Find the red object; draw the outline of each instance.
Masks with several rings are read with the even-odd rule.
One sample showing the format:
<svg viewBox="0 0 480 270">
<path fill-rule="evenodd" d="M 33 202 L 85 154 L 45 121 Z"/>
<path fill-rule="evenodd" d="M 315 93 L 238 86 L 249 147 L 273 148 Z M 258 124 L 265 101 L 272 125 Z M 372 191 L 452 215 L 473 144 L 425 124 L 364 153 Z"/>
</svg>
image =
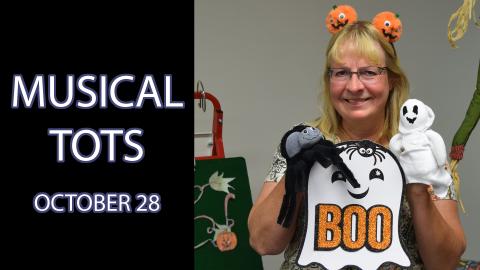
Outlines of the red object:
<svg viewBox="0 0 480 270">
<path fill-rule="evenodd" d="M 217 98 L 211 94 L 206 92 L 203 92 L 206 100 L 209 100 L 213 105 L 213 120 L 212 129 L 213 143 L 212 154 L 209 156 L 203 156 L 195 157 L 196 160 L 201 160 L 214 159 L 225 158 L 224 151 L 222 134 L 223 120 L 223 111 L 221 110 L 221 106 Z M 194 99 L 202 99 L 202 92 L 194 92 Z"/>
<path fill-rule="evenodd" d="M 451 159 L 460 160 L 464 157 L 463 156 L 465 146 L 463 145 L 458 145 L 456 146 L 452 146 L 451 149 L 450 155 Z"/>
</svg>

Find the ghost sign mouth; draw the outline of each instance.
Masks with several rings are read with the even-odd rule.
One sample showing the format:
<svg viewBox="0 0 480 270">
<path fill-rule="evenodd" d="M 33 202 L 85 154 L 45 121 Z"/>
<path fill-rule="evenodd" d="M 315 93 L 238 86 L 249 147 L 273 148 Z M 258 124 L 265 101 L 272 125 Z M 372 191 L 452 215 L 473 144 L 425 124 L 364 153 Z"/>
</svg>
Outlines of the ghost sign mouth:
<svg viewBox="0 0 480 270">
<path fill-rule="evenodd" d="M 366 188 L 368 189 L 364 192 L 359 194 L 355 194 L 349 191 L 348 191 L 351 196 L 356 199 L 360 199 L 364 198 L 367 194 L 369 190 L 369 188 Z"/>
</svg>

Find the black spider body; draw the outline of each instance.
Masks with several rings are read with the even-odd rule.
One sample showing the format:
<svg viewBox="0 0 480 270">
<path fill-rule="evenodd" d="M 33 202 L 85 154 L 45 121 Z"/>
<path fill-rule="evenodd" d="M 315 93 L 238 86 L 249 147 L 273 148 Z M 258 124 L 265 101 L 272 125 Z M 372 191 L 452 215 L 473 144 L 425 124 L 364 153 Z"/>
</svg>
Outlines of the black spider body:
<svg viewBox="0 0 480 270">
<path fill-rule="evenodd" d="M 379 150 L 381 150 L 377 145 L 372 142 L 367 140 L 363 140 L 363 141 L 356 142 L 355 144 L 350 145 L 345 149 L 344 150 L 348 155 L 349 153 L 349 159 L 351 159 L 353 154 L 357 153 L 363 157 L 373 157 L 374 161 L 374 165 L 376 165 L 377 161 L 377 157 L 380 162 L 384 159 L 385 159 L 385 155 Z"/>
<path fill-rule="evenodd" d="M 330 141 L 325 139 L 318 129 L 303 125 L 298 125 L 284 135 L 280 146 L 281 154 L 285 157 L 287 164 L 287 168 L 285 178 L 285 193 L 277 222 L 285 227 L 289 227 L 296 203 L 296 193 L 307 191 L 308 181 L 310 170 L 316 161 L 325 168 L 333 165 L 343 172 L 348 182 L 354 187 L 360 186 L 352 173 L 339 155 L 344 150 L 340 150 Z"/>
</svg>

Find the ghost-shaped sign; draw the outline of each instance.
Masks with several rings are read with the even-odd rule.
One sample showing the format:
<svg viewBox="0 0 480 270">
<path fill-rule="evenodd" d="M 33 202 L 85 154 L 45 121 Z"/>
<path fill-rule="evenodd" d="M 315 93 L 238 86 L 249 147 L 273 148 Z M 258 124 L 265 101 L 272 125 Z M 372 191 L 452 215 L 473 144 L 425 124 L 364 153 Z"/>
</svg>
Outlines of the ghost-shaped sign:
<svg viewBox="0 0 480 270">
<path fill-rule="evenodd" d="M 308 266 L 312 264 L 319 264 L 328 269 L 340 269 L 346 266 L 355 266 L 361 269 L 377 269 L 383 264 L 389 262 L 408 267 L 411 263 L 399 238 L 399 215 L 405 183 L 404 174 L 395 156 L 387 149 L 370 141 L 351 141 L 335 145 L 341 151 L 340 156 L 360 183 L 360 187 L 355 188 L 348 182 L 342 172 L 333 165 L 325 168 L 316 162 L 311 169 L 308 184 L 308 190 L 306 195 L 307 219 L 304 237 L 296 263 L 301 266 Z"/>
</svg>

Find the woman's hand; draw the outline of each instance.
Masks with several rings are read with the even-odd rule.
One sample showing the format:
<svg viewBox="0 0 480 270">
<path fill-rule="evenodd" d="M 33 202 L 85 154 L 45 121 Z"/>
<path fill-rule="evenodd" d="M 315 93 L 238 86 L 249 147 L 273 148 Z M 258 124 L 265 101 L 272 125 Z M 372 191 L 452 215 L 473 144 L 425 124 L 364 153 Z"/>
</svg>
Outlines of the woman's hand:
<svg viewBox="0 0 480 270">
<path fill-rule="evenodd" d="M 288 245 L 294 234 L 296 226 L 296 222 L 294 222 L 287 228 L 284 227 L 277 223 L 278 216 L 285 192 L 285 185 L 284 176 L 278 183 L 271 181 L 265 182 L 261 191 L 250 212 L 248 219 L 248 226 L 250 238 L 250 245 L 261 255 L 272 255 L 281 253 Z M 297 204 L 293 215 L 292 220 L 296 221 L 298 216 L 299 207 L 301 204 L 303 199 L 303 195 L 299 193 L 297 195 Z"/>
</svg>

